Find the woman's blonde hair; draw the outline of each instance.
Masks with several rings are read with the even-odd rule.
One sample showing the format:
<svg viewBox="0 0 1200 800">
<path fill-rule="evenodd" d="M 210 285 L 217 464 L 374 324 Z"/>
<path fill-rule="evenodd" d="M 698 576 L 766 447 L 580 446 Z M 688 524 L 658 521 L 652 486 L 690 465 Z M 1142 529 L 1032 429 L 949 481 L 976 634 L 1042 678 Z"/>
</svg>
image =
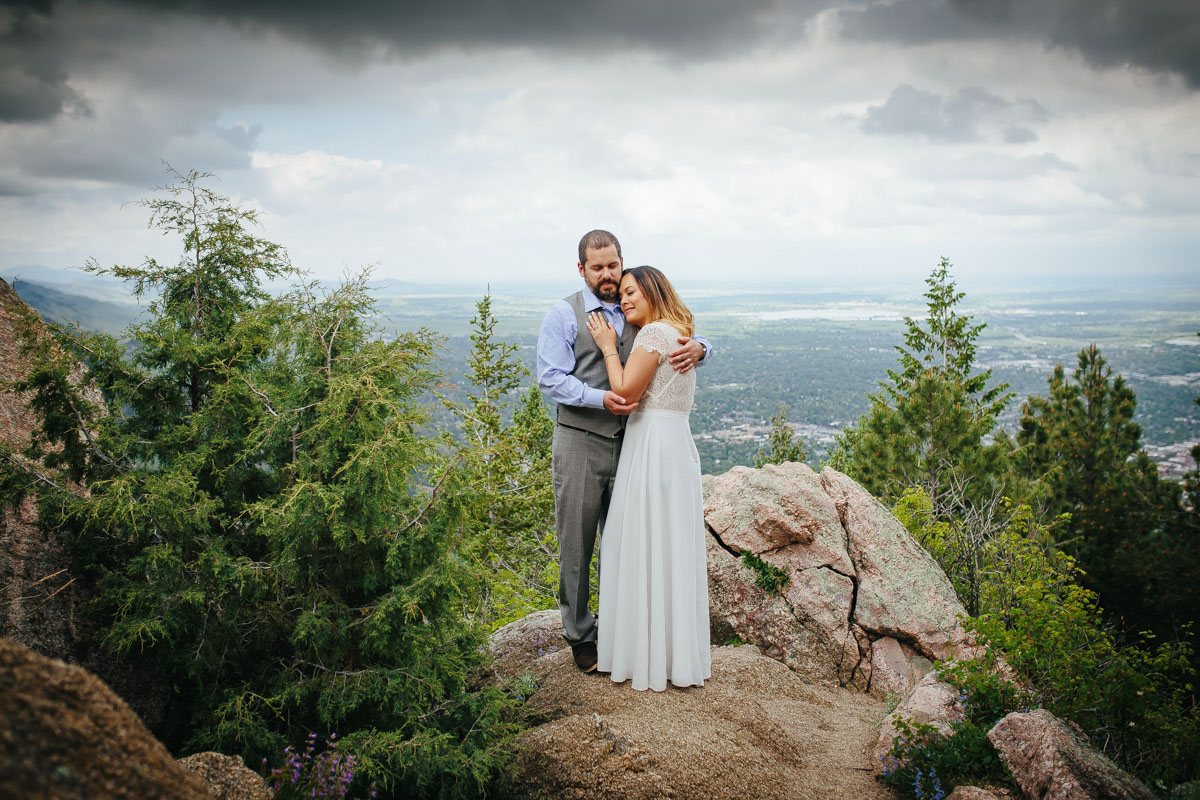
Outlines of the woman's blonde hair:
<svg viewBox="0 0 1200 800">
<path fill-rule="evenodd" d="M 624 269 L 622 276 L 632 275 L 639 288 L 648 301 L 652 318 L 650 321 L 663 321 L 673 326 L 685 337 L 691 337 L 694 332 L 694 323 L 693 316 L 664 274 L 659 270 L 649 265 Z"/>
</svg>

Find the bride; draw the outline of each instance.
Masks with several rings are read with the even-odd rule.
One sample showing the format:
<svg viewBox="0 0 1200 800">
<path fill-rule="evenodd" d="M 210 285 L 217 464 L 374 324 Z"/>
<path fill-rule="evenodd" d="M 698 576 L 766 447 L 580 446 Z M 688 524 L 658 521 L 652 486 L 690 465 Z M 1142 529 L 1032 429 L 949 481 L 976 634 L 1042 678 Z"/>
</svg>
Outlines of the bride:
<svg viewBox="0 0 1200 800">
<path fill-rule="evenodd" d="M 664 275 L 654 267 L 644 266 L 624 270 L 618 294 L 626 321 L 640 327 L 624 368 L 617 352 L 616 333 L 601 312 L 589 316 L 588 329 L 603 353 L 611 390 L 639 406 L 628 420 L 600 550 L 598 670 L 609 672 L 614 682 L 632 681 L 633 689 L 664 691 L 668 680 L 676 686 L 700 686 L 711 675 L 707 581 L 699 460 L 688 422 L 696 384 L 695 370 L 679 375 L 666 358 L 678 338 L 693 335 L 693 317 Z"/>
</svg>

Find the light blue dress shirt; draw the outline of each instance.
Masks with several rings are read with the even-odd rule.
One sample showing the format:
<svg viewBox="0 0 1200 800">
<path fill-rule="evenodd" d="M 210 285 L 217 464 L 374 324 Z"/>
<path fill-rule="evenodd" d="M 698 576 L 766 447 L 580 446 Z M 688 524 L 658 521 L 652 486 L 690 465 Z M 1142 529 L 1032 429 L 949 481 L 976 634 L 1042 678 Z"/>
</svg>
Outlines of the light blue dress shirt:
<svg viewBox="0 0 1200 800">
<path fill-rule="evenodd" d="M 555 304 L 547 314 L 540 329 L 537 346 L 537 382 L 542 392 L 554 403 L 602 409 L 606 390 L 588 386 L 570 373 L 575 367 L 574 347 L 578 333 L 575 312 L 565 299 Z M 584 311 L 602 310 L 619 336 L 623 330 L 626 319 L 618 304 L 603 302 L 588 289 L 583 288 Z M 705 346 L 705 353 L 697 366 L 705 364 L 712 353 L 712 347 L 702 336 L 693 337 Z"/>
</svg>

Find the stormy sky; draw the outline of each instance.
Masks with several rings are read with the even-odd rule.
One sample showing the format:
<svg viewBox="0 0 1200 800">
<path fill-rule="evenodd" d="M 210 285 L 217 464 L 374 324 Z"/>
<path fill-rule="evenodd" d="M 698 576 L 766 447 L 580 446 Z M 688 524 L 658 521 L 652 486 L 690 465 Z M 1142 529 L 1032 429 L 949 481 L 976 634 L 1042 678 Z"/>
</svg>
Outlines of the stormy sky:
<svg viewBox="0 0 1200 800">
<path fill-rule="evenodd" d="M 817 285 L 918 282 L 944 254 L 963 278 L 986 284 L 1128 281 L 1194 282 L 1200 241 L 1200 5 L 1192 0 L 895 0 L 891 2 L 663 0 L 472 0 L 468 2 L 171 0 L 110 2 L 0 1 L 0 274 L 19 273 L 25 264 L 65 269 L 92 257 L 111 264 L 174 256 L 176 244 L 147 229 L 145 210 L 131 203 L 167 180 L 163 165 L 214 172 L 213 189 L 263 213 L 261 234 L 288 247 L 295 264 L 325 278 L 372 263 L 378 276 L 417 281 L 503 282 L 570 278 L 577 238 L 591 227 L 609 228 L 623 239 L 628 263 L 655 263 L 682 282 L 798 280 Z"/>
</svg>

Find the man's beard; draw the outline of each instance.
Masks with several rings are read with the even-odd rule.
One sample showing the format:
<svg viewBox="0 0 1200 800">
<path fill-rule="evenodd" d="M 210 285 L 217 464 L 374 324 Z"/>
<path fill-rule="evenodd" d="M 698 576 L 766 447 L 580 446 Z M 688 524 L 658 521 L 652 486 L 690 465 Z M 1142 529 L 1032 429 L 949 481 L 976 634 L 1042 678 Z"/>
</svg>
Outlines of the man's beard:
<svg viewBox="0 0 1200 800">
<path fill-rule="evenodd" d="M 619 293 L 619 289 L 618 284 L 611 282 L 601 282 L 596 286 L 595 293 L 597 298 L 605 302 L 614 302 L 618 299 Z"/>
</svg>

